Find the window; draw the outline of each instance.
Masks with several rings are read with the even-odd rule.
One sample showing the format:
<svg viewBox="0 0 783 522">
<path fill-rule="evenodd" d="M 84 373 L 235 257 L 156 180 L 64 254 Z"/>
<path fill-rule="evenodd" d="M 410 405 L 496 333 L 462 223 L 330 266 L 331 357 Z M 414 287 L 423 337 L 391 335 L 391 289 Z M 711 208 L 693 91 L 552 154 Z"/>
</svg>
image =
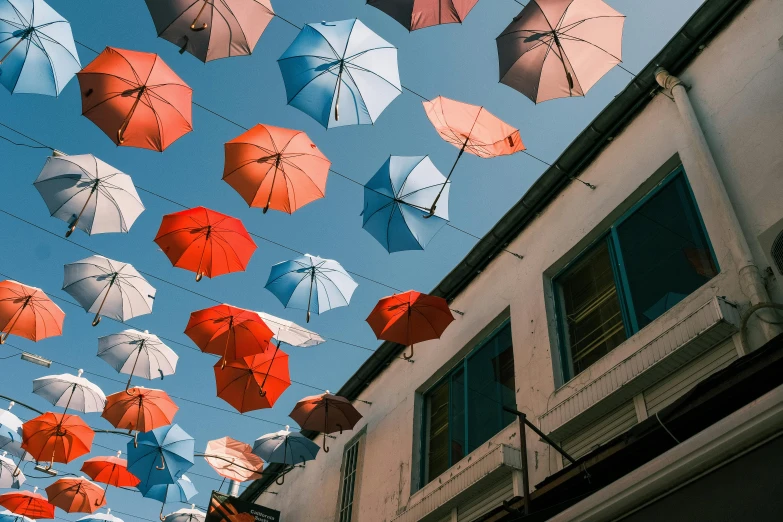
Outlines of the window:
<svg viewBox="0 0 783 522">
<path fill-rule="evenodd" d="M 516 407 L 513 355 L 510 323 L 507 321 L 492 333 L 462 361 L 424 395 L 423 430 L 422 484 L 426 484 L 495 435 L 514 420 L 514 416 L 504 411 L 503 406 Z"/>
<path fill-rule="evenodd" d="M 684 172 L 679 168 L 611 227 L 609 231 L 554 278 L 564 377 L 565 381 L 578 374 L 686 297 L 718 273 L 717 263 Z"/>
<path fill-rule="evenodd" d="M 357 474 L 359 455 L 359 446 L 361 438 L 357 437 L 354 441 L 347 446 L 344 453 L 343 462 L 340 501 L 338 518 L 338 522 L 351 522 L 353 514 L 354 500 L 354 495 L 356 487 Z"/>
</svg>

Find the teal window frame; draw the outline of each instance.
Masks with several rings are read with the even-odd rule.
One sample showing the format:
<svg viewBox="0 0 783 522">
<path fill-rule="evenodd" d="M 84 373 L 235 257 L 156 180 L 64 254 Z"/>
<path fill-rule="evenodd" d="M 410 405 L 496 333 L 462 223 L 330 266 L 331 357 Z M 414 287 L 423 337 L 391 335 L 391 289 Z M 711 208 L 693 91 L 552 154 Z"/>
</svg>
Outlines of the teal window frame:
<svg viewBox="0 0 783 522">
<path fill-rule="evenodd" d="M 575 376 L 570 349 L 566 340 L 568 335 L 563 314 L 564 307 L 558 286 L 558 280 L 602 242 L 607 243 L 627 340 L 641 330 L 633 303 L 631 290 L 618 234 L 618 228 L 636 213 L 644 205 L 663 189 L 676 180 L 682 179 L 697 220 L 702 232 L 717 275 L 721 270 L 711 241 L 697 202 L 683 166 L 681 164 L 628 210 L 621 215 L 611 226 L 556 274 L 551 280 L 553 289 L 558 340 L 557 354 L 560 359 L 558 385 L 563 385 Z"/>
<path fill-rule="evenodd" d="M 469 376 L 468 371 L 469 361 L 489 343 L 493 341 L 506 327 L 510 328 L 510 317 L 496 327 L 463 358 L 442 377 L 422 394 L 423 404 L 420 417 L 421 435 L 420 446 L 419 489 L 437 477 L 427 477 L 427 465 L 428 461 L 427 446 L 427 440 L 429 432 L 429 411 L 427 398 L 444 383 L 449 382 L 448 440 L 449 446 L 447 453 L 449 458 L 447 470 L 455 464 L 451 447 L 452 437 L 452 390 L 451 383 L 456 375 L 461 371 L 464 379 L 464 396 L 463 400 L 464 410 L 463 430 L 464 452 L 463 458 L 470 454 L 469 427 Z M 498 402 L 498 415 L 501 427 L 498 432 L 513 421 L 513 416 L 504 411 L 502 402 Z M 502 401 L 502 385 L 498 379 L 496 386 L 496 396 Z M 511 407 L 516 408 L 516 393 L 514 393 L 514 403 Z M 494 356 L 498 358 L 499 354 L 496 346 Z M 510 418 L 508 423 L 502 422 L 505 417 Z M 513 340 L 512 342 L 512 356 L 513 354 Z"/>
</svg>

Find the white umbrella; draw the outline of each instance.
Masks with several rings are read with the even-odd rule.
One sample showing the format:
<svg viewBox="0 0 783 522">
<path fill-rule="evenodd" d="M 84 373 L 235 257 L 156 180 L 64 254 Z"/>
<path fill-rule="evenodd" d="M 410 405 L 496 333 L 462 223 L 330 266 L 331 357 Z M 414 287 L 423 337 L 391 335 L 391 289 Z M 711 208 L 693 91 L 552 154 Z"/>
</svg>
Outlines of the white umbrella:
<svg viewBox="0 0 783 522">
<path fill-rule="evenodd" d="M 45 399 L 55 406 L 64 407 L 66 412 L 69 408 L 85 413 L 96 412 L 102 412 L 105 406 L 106 400 L 105 394 L 97 385 L 82 377 L 83 370 L 79 369 L 77 377 L 71 374 L 50 375 L 33 380 L 33 392 Z"/>
<path fill-rule="evenodd" d="M 257 312 L 268 326 L 274 332 L 274 338 L 281 342 L 297 347 L 313 347 L 326 341 L 318 334 L 302 327 L 293 322 L 262 312 Z"/>
<path fill-rule="evenodd" d="M 0 488 L 7 489 L 7 488 L 20 489 L 21 485 L 25 482 L 26 478 L 14 461 L 6 457 L 7 452 L 3 452 L 3 454 L 0 458 Z"/>
<path fill-rule="evenodd" d="M 130 177 L 90 154 L 72 156 L 58 155 L 48 158 L 44 167 L 34 184 L 44 200 L 51 215 L 65 221 L 70 225 L 66 237 L 70 236 L 75 228 L 79 228 L 91 235 L 100 233 L 117 232 L 127 233 L 139 215 L 144 211 L 144 207 Z"/>
<path fill-rule="evenodd" d="M 77 522 L 123 522 L 123 520 L 110 514 L 112 509 L 108 508 L 106 514 L 94 514 L 88 515 L 77 520 Z"/>
<path fill-rule="evenodd" d="M 96 326 L 100 321 L 102 315 L 124 322 L 136 316 L 151 313 L 156 290 L 129 264 L 116 261 L 97 255 L 64 266 L 65 275 L 63 289 L 76 299 L 88 312 L 96 314 L 92 324 Z"/>
<path fill-rule="evenodd" d="M 22 435 L 22 421 L 14 414 L 10 411 L 15 403 L 11 401 L 7 410 L 0 410 L 0 451 L 5 451 L 14 456 L 31 462 L 34 458 L 28 453 L 21 446 L 23 440 Z"/>
<path fill-rule="evenodd" d="M 167 375 L 171 375 L 175 373 L 178 357 L 176 353 L 156 336 L 147 332 L 141 332 L 133 329 L 129 329 L 121 332 L 98 338 L 98 356 L 109 364 L 119 373 L 130 375 L 126 388 L 126 392 L 130 386 L 132 377 L 136 376 L 151 380 L 158 377 L 162 379 Z"/>
<path fill-rule="evenodd" d="M 180 509 L 168 515 L 164 518 L 164 522 L 204 522 L 206 515 L 205 513 L 195 508 L 194 504 L 189 508 Z"/>
<path fill-rule="evenodd" d="M 8 510 L 2 510 L 0 513 L 0 522 L 37 522 L 25 516 L 19 515 L 12 512 Z"/>
</svg>

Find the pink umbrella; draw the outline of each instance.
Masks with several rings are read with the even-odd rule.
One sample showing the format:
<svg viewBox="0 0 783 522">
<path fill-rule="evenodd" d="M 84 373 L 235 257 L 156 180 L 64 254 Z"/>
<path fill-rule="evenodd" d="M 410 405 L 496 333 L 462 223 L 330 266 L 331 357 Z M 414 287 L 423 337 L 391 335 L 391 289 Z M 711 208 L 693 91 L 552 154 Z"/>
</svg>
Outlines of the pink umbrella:
<svg viewBox="0 0 783 522">
<path fill-rule="evenodd" d="M 414 1 L 386 0 L 367 0 L 367 4 L 382 11 L 390 16 L 410 31 L 437 25 L 455 23 L 461 23 L 479 0 L 418 0 Z"/>
<path fill-rule="evenodd" d="M 536 103 L 562 97 L 583 96 L 600 78 L 621 61 L 622 34 L 625 17 L 600 0 L 531 0 L 528 4 L 496 40 L 500 65 L 500 81 L 520 92 Z"/>
</svg>

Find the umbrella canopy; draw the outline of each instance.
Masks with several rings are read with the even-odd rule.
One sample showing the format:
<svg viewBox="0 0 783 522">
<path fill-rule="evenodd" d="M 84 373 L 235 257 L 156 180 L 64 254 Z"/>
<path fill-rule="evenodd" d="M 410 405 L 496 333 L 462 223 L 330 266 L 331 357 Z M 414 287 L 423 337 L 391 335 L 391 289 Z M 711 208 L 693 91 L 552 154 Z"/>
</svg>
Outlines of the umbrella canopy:
<svg viewBox="0 0 783 522">
<path fill-rule="evenodd" d="M 55 515 L 55 507 L 51 504 L 41 495 L 36 493 L 38 489 L 36 486 L 32 492 L 28 491 L 9 492 L 0 495 L 0 505 L 15 514 L 35 519 L 53 519 Z"/>
<path fill-rule="evenodd" d="M 378 172 L 369 180 L 364 189 L 363 227 L 389 252 L 412 250 L 422 250 L 431 239 L 448 221 L 448 197 L 450 184 L 427 156 L 416 156 L 412 157 L 390 156 Z M 433 215 L 434 219 L 428 219 L 430 206 L 443 187 L 444 200 Z"/>
<path fill-rule="evenodd" d="M 93 431 L 82 419 L 75 415 L 61 414 L 47 412 L 23 424 L 23 441 L 22 448 L 31 454 L 36 461 L 50 461 L 50 469 L 54 462 L 67 463 L 90 452 L 94 435 Z"/>
<path fill-rule="evenodd" d="M 288 103 L 309 115 L 326 128 L 359 124 L 373 124 L 388 105 L 402 92 L 397 62 L 397 49 L 369 29 L 360 20 L 350 20 L 307 24 L 278 61 L 285 85 Z"/>
<path fill-rule="evenodd" d="M 306 204 L 325 196 L 327 178 L 331 163 L 304 132 L 259 124 L 225 144 L 225 162 L 223 179 L 242 196 L 249 206 L 263 208 L 264 214 L 270 208 L 291 214 Z"/>
<path fill-rule="evenodd" d="M 390 16 L 410 31 L 443 24 L 462 23 L 473 7 L 477 4 L 478 0 L 367 0 L 367 4 L 380 10 Z"/>
<path fill-rule="evenodd" d="M 183 472 L 194 465 L 194 439 L 177 425 L 173 424 L 154 429 L 138 436 L 138 448 L 132 440 L 127 444 L 128 464 L 128 470 L 140 479 L 138 488 L 143 491 L 147 490 L 151 485 L 165 484 L 174 484 Z"/>
<path fill-rule="evenodd" d="M 41 0 L 0 0 L 0 83 L 12 93 L 32 93 L 57 96 L 81 67 L 69 23 L 46 3 Z"/>
<path fill-rule="evenodd" d="M 189 508 L 181 509 L 170 514 L 165 517 L 164 522 L 204 522 L 207 514 L 195 508 L 195 504 Z"/>
<path fill-rule="evenodd" d="M 290 385 L 290 377 L 288 363 L 288 355 L 276 348 L 275 352 L 271 355 L 267 353 L 229 361 L 223 368 L 219 362 L 214 367 L 217 395 L 236 409 L 241 413 L 266 408 L 271 408 L 279 397 Z"/>
<path fill-rule="evenodd" d="M 221 304 L 192 313 L 184 333 L 204 352 L 221 356 L 223 366 L 227 361 L 262 353 L 267 349 L 273 333 L 257 313 L 252 311 L 225 304 Z"/>
<path fill-rule="evenodd" d="M 273 331 L 273 338 L 277 340 L 278 344 L 283 343 L 302 348 L 316 346 L 327 341 L 316 333 L 302 327 L 293 322 L 262 312 L 257 313 Z"/>
<path fill-rule="evenodd" d="M 180 53 L 189 52 L 203 62 L 229 57 L 247 55 L 251 54 L 257 42 L 274 16 L 270 0 L 222 0 L 218 2 L 206 0 L 145 0 L 159 36 L 180 47 Z"/>
<path fill-rule="evenodd" d="M 47 158 L 46 164 L 36 180 L 34 185 L 44 200 L 51 215 L 68 223 L 67 238 L 77 227 L 90 235 L 95 234 L 115 232 L 127 233 L 137 218 L 145 209 L 130 176 L 109 165 L 90 154 L 72 156 L 58 155 Z"/>
<path fill-rule="evenodd" d="M 33 519 L 26 517 L 26 516 L 14 514 L 13 512 L 6 510 L 2 510 L 0 513 L 0 522 L 33 522 Z"/>
<path fill-rule="evenodd" d="M 500 81 L 520 92 L 536 103 L 562 97 L 583 96 L 600 78 L 621 61 L 622 34 L 625 17 L 600 0 L 582 0 L 554 1 L 532 0 L 496 39 L 499 62 Z"/>
<path fill-rule="evenodd" d="M 0 344 L 4 343 L 10 334 L 17 335 L 35 341 L 62 334 L 63 321 L 65 314 L 41 289 L 29 286 L 10 280 L 5 280 L 0 283 L 0 333 Z"/>
<path fill-rule="evenodd" d="M 178 358 L 176 353 L 156 336 L 146 331 L 142 332 L 132 329 L 128 329 L 118 333 L 98 338 L 98 356 L 105 361 L 119 373 L 130 375 L 126 387 L 128 391 L 132 377 L 136 376 L 151 380 L 157 378 L 175 374 Z"/>
<path fill-rule="evenodd" d="M 299 424 L 301 428 L 320 432 L 326 434 L 353 429 L 362 417 L 349 400 L 343 397 L 334 395 L 327 390 L 324 394 L 306 397 L 298 402 L 290 414 L 291 418 Z M 323 450 L 328 453 L 329 449 L 326 445 L 326 437 L 323 439 Z"/>
<path fill-rule="evenodd" d="M 251 452 L 253 448 L 249 445 L 229 437 L 224 437 L 220 439 L 209 441 L 204 452 L 206 461 L 220 476 L 230 480 L 241 482 L 260 479 L 264 461 Z"/>
<path fill-rule="evenodd" d="M 430 340 L 439 338 L 454 318 L 446 300 L 440 297 L 429 295 L 414 291 L 409 291 L 404 293 L 382 298 L 377 304 L 366 320 L 379 340 L 385 340 L 398 343 L 406 346 Z M 405 354 L 405 358 L 412 358 L 413 349 L 410 356 Z"/>
<path fill-rule="evenodd" d="M 108 47 L 77 74 L 82 93 L 82 114 L 92 121 L 117 145 L 144 148 L 162 152 L 173 142 L 192 130 L 192 89 L 171 70 L 156 54 L 125 50 Z"/>
<path fill-rule="evenodd" d="M 102 416 L 118 429 L 125 429 L 146 432 L 171 424 L 178 408 L 165 391 L 140 387 L 135 387 L 127 390 L 115 393 L 107 397 L 107 401 Z"/>
<path fill-rule="evenodd" d="M 6 457 L 7 453 L 5 450 L 1 456 L 0 454 L 0 489 L 8 489 L 10 488 L 19 489 L 26 480 L 26 478 L 17 465 L 12 459 Z"/>
<path fill-rule="evenodd" d="M 348 305 L 354 291 L 358 285 L 337 261 L 322 258 L 306 254 L 300 258 L 279 263 L 273 266 L 265 287 L 269 290 L 288 308 L 307 309 L 307 322 L 309 322 L 311 311 L 319 314 L 334 308 Z"/>
<path fill-rule="evenodd" d="M 54 406 L 63 407 L 67 410 L 71 409 L 86 413 L 103 411 L 106 403 L 106 397 L 101 389 L 97 385 L 82 377 L 83 370 L 79 369 L 77 377 L 71 374 L 62 374 L 46 376 L 33 380 L 33 392 L 47 400 Z"/>
<path fill-rule="evenodd" d="M 101 456 L 92 458 L 85 461 L 80 470 L 85 473 L 94 481 L 117 487 L 134 487 L 139 484 L 140 480 L 134 475 L 127 470 L 127 460 L 120 458 L 121 451 L 117 456 Z"/>
<path fill-rule="evenodd" d="M 104 489 L 92 482 L 82 477 L 77 478 L 61 478 L 46 488 L 48 499 L 51 504 L 62 509 L 68 513 L 93 513 L 99 508 L 105 505 L 105 493 Z"/>
<path fill-rule="evenodd" d="M 166 255 L 174 266 L 195 272 L 197 281 L 201 281 L 202 275 L 210 278 L 233 272 L 244 271 L 257 247 L 240 220 L 203 207 L 196 207 L 164 216 L 160 227 L 154 241 Z"/>
<path fill-rule="evenodd" d="M 73 263 L 65 265 L 63 289 L 76 299 L 87 312 L 96 314 L 92 326 L 99 324 L 102 315 L 123 322 L 140 315 L 151 313 L 156 291 L 136 270 L 132 265 L 112 260 L 102 256 L 95 255 Z"/>
<path fill-rule="evenodd" d="M 76 522 L 123 522 L 123 520 L 110 514 L 112 509 L 108 508 L 106 514 L 97 514 L 89 515 L 81 518 Z"/>
<path fill-rule="evenodd" d="M 22 435 L 22 421 L 10 411 L 15 403 L 11 402 L 7 410 L 0 410 L 0 451 L 6 451 L 11 455 L 28 461 L 33 459 L 21 446 L 23 440 Z"/>
<path fill-rule="evenodd" d="M 320 447 L 312 441 L 298 432 L 291 432 L 287 425 L 286 429 L 277 432 L 264 435 L 256 440 L 253 447 L 253 453 L 260 457 L 266 461 L 291 466 L 315 459 Z"/>
<path fill-rule="evenodd" d="M 190 478 L 183 474 L 172 484 L 159 484 L 155 485 L 141 484 L 137 487 L 142 493 L 144 497 L 153 499 L 163 503 L 180 502 L 187 503 L 198 493 Z"/>
</svg>

